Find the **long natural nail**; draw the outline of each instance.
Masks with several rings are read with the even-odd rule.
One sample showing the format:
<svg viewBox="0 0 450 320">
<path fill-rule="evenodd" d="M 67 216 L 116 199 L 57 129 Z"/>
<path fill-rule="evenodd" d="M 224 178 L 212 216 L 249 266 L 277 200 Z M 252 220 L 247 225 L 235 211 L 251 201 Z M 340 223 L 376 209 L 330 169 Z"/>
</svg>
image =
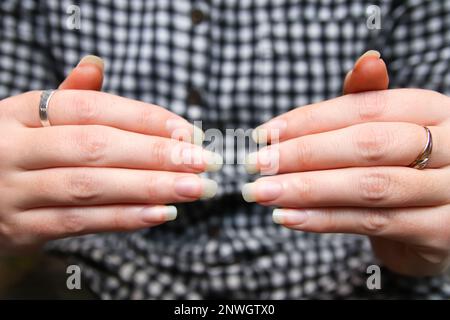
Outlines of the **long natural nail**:
<svg viewBox="0 0 450 320">
<path fill-rule="evenodd" d="M 223 159 L 221 155 L 201 148 L 190 144 L 182 144 L 181 152 L 179 152 L 179 149 L 174 149 L 174 153 L 172 155 L 172 160 L 174 164 L 182 164 L 192 168 L 196 171 L 200 171 L 213 172 L 219 171 L 222 167 L 223 163 Z"/>
<path fill-rule="evenodd" d="M 368 57 L 373 57 L 379 59 L 381 58 L 381 53 L 379 51 L 373 50 L 369 50 L 359 57 L 359 58 L 356 62 L 354 66 L 354 69 L 358 67 L 361 62 L 362 62 L 363 58 Z"/>
<path fill-rule="evenodd" d="M 218 186 L 216 182 L 212 180 L 208 179 L 202 179 L 202 194 L 200 198 L 204 200 L 204 199 L 208 199 L 212 198 L 217 194 Z"/>
<path fill-rule="evenodd" d="M 279 197 L 282 193 L 282 189 L 283 189 L 282 185 L 278 182 L 274 181 L 263 181 L 265 182 L 259 181 L 261 182 L 249 183 L 244 185 L 242 189 L 242 196 L 246 202 L 266 202 L 274 200 Z"/>
<path fill-rule="evenodd" d="M 77 66 L 82 66 L 88 64 L 92 64 L 98 67 L 102 70 L 104 70 L 104 60 L 101 58 L 97 56 L 93 55 L 87 55 L 81 59 Z"/>
<path fill-rule="evenodd" d="M 163 221 L 172 221 L 176 219 L 177 215 L 177 208 L 174 206 L 149 206 L 151 207 L 146 207 L 142 209 L 140 213 L 141 213 L 143 220 L 147 223 L 157 223 Z"/>
<path fill-rule="evenodd" d="M 242 195 L 245 201 L 251 203 L 256 201 L 255 193 L 254 188 L 254 183 L 248 183 L 244 185 L 242 189 Z"/>
<path fill-rule="evenodd" d="M 290 225 L 299 225 L 304 223 L 308 217 L 308 215 L 306 211 L 299 210 L 285 209 L 274 209 L 272 216 L 273 222 L 277 224 Z"/>
<path fill-rule="evenodd" d="M 222 156 L 220 154 L 208 151 L 206 151 L 206 166 L 207 164 L 206 171 L 209 172 L 214 172 L 218 171 L 222 168 L 223 164 L 224 161 Z"/>
<path fill-rule="evenodd" d="M 372 56 L 379 58 L 381 57 L 381 53 L 379 51 L 375 50 L 369 50 L 365 52 L 361 57 Z"/>
<path fill-rule="evenodd" d="M 256 152 L 252 153 L 251 153 L 246 156 L 244 166 L 248 174 L 255 174 L 259 172 L 258 165 L 258 153 Z"/>
<path fill-rule="evenodd" d="M 182 197 L 207 199 L 212 198 L 216 194 L 217 190 L 217 184 L 214 180 L 205 179 L 195 176 L 191 177 L 186 177 L 178 179 L 175 183 L 175 192 Z"/>
<path fill-rule="evenodd" d="M 252 174 L 260 173 L 263 175 L 271 175 L 276 174 L 279 168 L 279 151 L 275 148 L 269 147 L 271 148 L 264 148 L 257 152 L 251 153 L 247 155 L 244 163 L 247 173 Z"/>
<path fill-rule="evenodd" d="M 202 190 L 202 183 L 200 178 L 198 177 L 186 177 L 178 179 L 175 183 L 175 192 L 179 195 L 183 197 L 194 198 L 198 198 L 201 196 Z"/>
</svg>

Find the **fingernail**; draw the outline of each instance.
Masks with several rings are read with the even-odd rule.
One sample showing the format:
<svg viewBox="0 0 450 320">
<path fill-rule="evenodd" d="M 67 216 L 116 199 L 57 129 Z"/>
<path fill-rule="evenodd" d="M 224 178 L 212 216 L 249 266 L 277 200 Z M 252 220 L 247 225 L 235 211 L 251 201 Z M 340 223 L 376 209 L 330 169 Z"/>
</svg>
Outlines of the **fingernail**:
<svg viewBox="0 0 450 320">
<path fill-rule="evenodd" d="M 166 212 L 166 221 L 172 221 L 176 219 L 177 217 L 177 208 L 174 206 L 166 206 L 167 211 Z"/>
<path fill-rule="evenodd" d="M 261 182 L 251 183 L 245 184 L 242 189 L 242 196 L 246 202 L 266 202 L 274 200 L 280 196 L 282 192 L 282 185 L 275 181 L 263 181 L 265 182 L 259 181 Z"/>
<path fill-rule="evenodd" d="M 197 198 L 201 196 L 202 190 L 202 185 L 201 178 L 197 177 L 185 177 L 178 179 L 175 183 L 175 190 L 177 194 L 183 197 Z"/>
<path fill-rule="evenodd" d="M 300 210 L 284 209 L 274 209 L 272 216 L 273 222 L 277 224 L 288 225 L 299 225 L 304 223 L 308 217 L 308 213 L 305 211 Z"/>
<path fill-rule="evenodd" d="M 254 192 L 254 188 L 255 184 L 253 183 L 248 183 L 244 185 L 242 189 L 242 195 L 245 201 L 249 203 L 255 202 L 256 200 Z"/>
<path fill-rule="evenodd" d="M 346 75 L 344 79 L 344 84 L 346 84 L 350 78 L 353 72 L 353 69 L 349 71 Z"/>
<path fill-rule="evenodd" d="M 198 127 L 194 125 L 193 128 L 193 133 L 191 138 L 191 142 L 196 145 L 201 146 L 203 143 L 205 136 L 204 132 Z"/>
<path fill-rule="evenodd" d="M 272 175 L 277 173 L 280 165 L 280 153 L 278 145 L 275 144 L 264 148 L 259 151 L 258 158 L 258 162 L 261 174 L 264 175 Z"/>
<path fill-rule="evenodd" d="M 81 66 L 87 64 L 93 64 L 100 68 L 102 70 L 104 70 L 104 63 L 103 59 L 97 56 L 93 55 L 87 55 L 81 59 L 77 66 Z"/>
<path fill-rule="evenodd" d="M 381 57 L 381 53 L 379 51 L 375 50 L 368 50 L 368 51 L 364 53 L 361 57 L 372 56 L 379 58 Z"/>
<path fill-rule="evenodd" d="M 252 138 L 256 143 L 261 144 L 266 144 L 269 140 L 273 142 L 275 140 L 281 137 L 283 133 L 287 127 L 287 122 L 282 119 L 274 119 L 263 125 L 258 127 L 252 131 Z"/>
<path fill-rule="evenodd" d="M 216 195 L 218 188 L 218 186 L 216 182 L 212 180 L 208 179 L 202 179 L 202 194 L 200 198 L 203 200 L 212 198 Z"/>
<path fill-rule="evenodd" d="M 271 147 L 267 147 L 262 149 L 258 152 L 251 153 L 247 155 L 245 161 L 244 165 L 247 173 L 252 174 L 260 173 L 263 175 L 271 175 L 277 173 L 279 166 L 279 151 L 275 148 Z"/>
<path fill-rule="evenodd" d="M 204 140 L 204 132 L 199 128 L 190 124 L 185 120 L 175 118 L 177 119 L 168 119 L 166 123 L 166 130 L 171 133 L 171 138 L 182 141 L 189 142 L 201 146 Z M 193 129 L 190 128 L 192 125 Z"/>
<path fill-rule="evenodd" d="M 178 149 L 174 149 L 174 153 L 172 155 L 172 159 L 173 163 L 186 165 L 197 171 L 215 172 L 221 170 L 223 163 L 223 159 L 221 155 L 207 150 L 205 150 L 198 146 L 183 143 L 182 146 L 181 152 L 178 152 Z"/>
<path fill-rule="evenodd" d="M 179 195 L 183 197 L 194 198 L 208 199 L 213 197 L 217 191 L 217 184 L 215 181 L 193 176 L 195 177 L 186 177 L 178 179 L 175 183 L 175 192 Z"/>
<path fill-rule="evenodd" d="M 358 66 L 365 57 L 374 57 L 378 59 L 381 58 L 381 53 L 378 51 L 374 50 L 370 50 L 361 55 L 360 57 L 356 62 L 354 66 L 354 69 L 358 67 Z"/>
<path fill-rule="evenodd" d="M 206 151 L 206 166 L 207 164 L 206 171 L 209 172 L 215 172 L 219 171 L 222 167 L 224 162 L 223 158 L 220 154 L 208 151 Z"/>
<path fill-rule="evenodd" d="M 148 223 L 155 223 L 163 221 L 172 221 L 176 219 L 177 215 L 177 208 L 174 206 L 152 206 L 150 207 L 146 207 L 141 210 L 141 214 L 144 221 Z"/>
<path fill-rule="evenodd" d="M 245 159 L 244 166 L 247 173 L 251 174 L 255 174 L 259 172 L 258 165 L 258 154 L 259 153 L 255 152 L 247 155 Z"/>
</svg>

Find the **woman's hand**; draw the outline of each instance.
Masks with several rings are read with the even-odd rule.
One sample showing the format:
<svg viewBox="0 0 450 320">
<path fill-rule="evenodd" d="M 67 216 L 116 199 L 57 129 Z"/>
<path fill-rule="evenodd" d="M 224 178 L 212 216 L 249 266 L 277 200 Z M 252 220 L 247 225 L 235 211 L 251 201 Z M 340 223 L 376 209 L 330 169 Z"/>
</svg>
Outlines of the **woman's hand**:
<svg viewBox="0 0 450 320">
<path fill-rule="evenodd" d="M 82 234 L 109 231 L 124 231 L 154 226 L 176 218 L 176 208 L 163 204 L 192 201 L 213 196 L 217 185 L 212 181 L 200 178 L 197 173 L 218 170 L 221 164 L 221 157 L 189 142 L 178 141 L 172 138 L 201 141 L 202 133 L 185 120 L 161 107 L 94 91 L 70 90 L 58 90 L 50 101 L 49 112 L 51 127 L 41 127 L 38 110 L 40 92 L 30 92 L 0 101 L 0 250 L 13 250 L 33 248 L 53 239 Z M 61 85 L 60 89 L 76 88 L 97 90 L 101 88 L 102 74 L 102 65 L 91 60 L 82 62 Z"/>
<path fill-rule="evenodd" d="M 275 173 L 275 176 L 264 177 L 244 187 L 243 194 L 247 201 L 255 201 L 265 205 L 283 207 L 274 211 L 274 221 L 289 228 L 303 231 L 326 233 L 350 233 L 370 236 L 374 250 L 383 263 L 394 271 L 409 275 L 430 275 L 442 273 L 450 264 L 450 98 L 435 92 L 411 89 L 372 92 L 350 95 L 293 110 L 270 121 L 255 130 L 255 138 L 260 142 L 272 142 L 270 146 L 249 157 L 248 167 L 252 171 Z M 431 130 L 434 144 L 430 162 L 424 171 L 408 167 L 422 152 L 427 141 L 427 135 L 423 125 Z"/>
</svg>

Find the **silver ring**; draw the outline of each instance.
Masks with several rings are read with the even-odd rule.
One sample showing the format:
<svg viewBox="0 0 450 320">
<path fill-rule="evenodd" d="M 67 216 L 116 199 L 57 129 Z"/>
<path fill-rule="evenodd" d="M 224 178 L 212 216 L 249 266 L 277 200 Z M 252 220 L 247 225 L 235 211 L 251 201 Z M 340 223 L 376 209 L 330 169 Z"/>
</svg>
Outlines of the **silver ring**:
<svg viewBox="0 0 450 320">
<path fill-rule="evenodd" d="M 42 126 L 45 127 L 51 126 L 49 119 L 48 114 L 49 103 L 51 98 L 56 90 L 46 90 L 41 93 L 39 107 L 39 115 Z"/>
<path fill-rule="evenodd" d="M 433 141 L 431 132 L 428 127 L 424 127 L 425 130 L 427 134 L 427 142 L 423 150 L 419 155 L 415 161 L 410 164 L 411 169 L 412 168 L 418 169 L 420 170 L 425 169 L 431 157 L 432 152 L 433 148 Z"/>
</svg>

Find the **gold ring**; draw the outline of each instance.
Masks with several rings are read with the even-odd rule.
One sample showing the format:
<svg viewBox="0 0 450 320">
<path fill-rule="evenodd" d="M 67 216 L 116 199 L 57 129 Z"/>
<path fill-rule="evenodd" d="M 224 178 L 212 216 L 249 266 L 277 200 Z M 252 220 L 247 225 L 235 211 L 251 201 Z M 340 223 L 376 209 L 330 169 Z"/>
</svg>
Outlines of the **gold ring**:
<svg viewBox="0 0 450 320">
<path fill-rule="evenodd" d="M 426 127 L 423 128 L 426 130 L 427 136 L 427 142 L 424 149 L 414 162 L 412 162 L 409 167 L 421 170 L 425 168 L 427 165 L 430 159 L 433 147 L 433 141 L 431 131 Z"/>
</svg>

